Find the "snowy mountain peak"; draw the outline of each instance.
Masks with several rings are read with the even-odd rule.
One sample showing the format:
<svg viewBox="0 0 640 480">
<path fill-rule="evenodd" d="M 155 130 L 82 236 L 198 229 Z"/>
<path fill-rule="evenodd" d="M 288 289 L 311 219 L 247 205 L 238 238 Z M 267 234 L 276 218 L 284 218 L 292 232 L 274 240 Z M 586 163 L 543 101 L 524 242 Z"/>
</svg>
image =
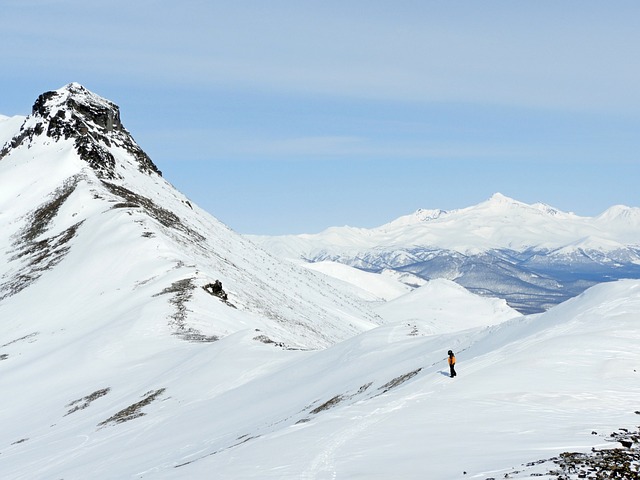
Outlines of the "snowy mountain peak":
<svg viewBox="0 0 640 480">
<path fill-rule="evenodd" d="M 70 127 L 72 122 L 67 120 L 81 121 L 85 125 L 76 125 L 78 130 L 82 130 L 82 126 L 87 127 L 91 126 L 101 130 L 106 133 L 116 130 L 122 130 L 120 118 L 119 106 L 91 92 L 78 83 L 70 83 L 60 89 L 43 93 L 37 99 L 32 108 L 32 113 L 50 121 L 53 125 L 52 129 L 62 129 L 54 133 L 61 135 L 70 136 L 75 132 L 71 129 L 64 129 Z"/>
<path fill-rule="evenodd" d="M 511 212 L 517 212 L 517 216 L 550 217 L 554 217 L 559 220 L 564 219 L 576 218 L 575 214 L 571 212 L 564 212 L 544 203 L 538 203 L 530 204 L 519 201 L 506 196 L 500 193 L 495 193 L 490 199 L 475 206 L 464 209 L 461 211 L 478 210 L 486 213 Z"/>
<path fill-rule="evenodd" d="M 490 197 L 488 201 L 495 204 L 519 204 L 522 202 L 519 202 L 507 196 L 506 196 L 499 192 L 496 192 Z"/>
<path fill-rule="evenodd" d="M 25 120 L 20 129 L 0 151 L 0 159 L 7 155 L 10 151 L 33 143 L 37 138 L 44 137 L 58 141 L 72 141 L 76 151 L 80 158 L 88 163 L 100 178 L 113 179 L 121 177 L 116 166 L 116 159 L 120 156 L 115 152 L 124 150 L 138 169 L 144 173 L 161 175 L 160 171 L 147 155 L 137 144 L 121 123 L 119 107 L 114 103 L 93 93 L 78 83 L 70 83 L 57 90 L 43 93 L 36 100 L 32 108 L 32 114 Z"/>
<path fill-rule="evenodd" d="M 640 227 L 640 208 L 636 207 L 630 207 L 623 205 L 614 205 L 598 216 L 596 217 L 598 221 L 606 223 L 612 223 L 631 226 Z"/>
<path fill-rule="evenodd" d="M 514 199 L 497 192 L 492 195 L 488 200 L 478 205 L 480 206 L 499 209 L 510 208 L 515 208 L 532 207 L 527 204 Z"/>
</svg>

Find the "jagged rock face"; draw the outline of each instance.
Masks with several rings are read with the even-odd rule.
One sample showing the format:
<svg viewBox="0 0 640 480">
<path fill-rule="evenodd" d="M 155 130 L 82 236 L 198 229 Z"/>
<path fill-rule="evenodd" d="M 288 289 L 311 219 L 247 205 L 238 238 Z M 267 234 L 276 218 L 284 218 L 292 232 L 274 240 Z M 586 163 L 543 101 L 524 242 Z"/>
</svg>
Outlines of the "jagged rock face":
<svg viewBox="0 0 640 480">
<path fill-rule="evenodd" d="M 147 173 L 161 175 L 160 171 L 148 156 L 137 144 L 121 123 L 119 109 L 117 105 L 96 95 L 77 83 L 71 83 L 56 91 L 52 91 L 41 94 L 34 103 L 31 116 L 27 118 L 19 133 L 0 151 L 0 159 L 7 155 L 11 149 L 19 147 L 26 141 L 32 141 L 35 136 L 45 135 L 55 140 L 72 139 L 78 155 L 94 169 L 101 179 L 114 179 L 118 177 L 116 170 L 116 160 L 109 150 L 112 146 L 122 148 L 131 154 L 140 171 Z"/>
<path fill-rule="evenodd" d="M 63 135 L 67 137 L 79 132 L 88 131 L 88 125 L 92 125 L 106 134 L 115 130 L 124 130 L 120 121 L 120 114 L 118 106 L 108 100 L 98 97 L 87 90 L 83 86 L 76 84 L 70 84 L 62 91 L 52 91 L 41 94 L 32 107 L 32 114 L 49 119 L 49 136 L 55 137 Z M 70 121 L 66 121 L 67 112 L 71 112 Z M 55 115 L 51 115 L 55 110 Z"/>
</svg>

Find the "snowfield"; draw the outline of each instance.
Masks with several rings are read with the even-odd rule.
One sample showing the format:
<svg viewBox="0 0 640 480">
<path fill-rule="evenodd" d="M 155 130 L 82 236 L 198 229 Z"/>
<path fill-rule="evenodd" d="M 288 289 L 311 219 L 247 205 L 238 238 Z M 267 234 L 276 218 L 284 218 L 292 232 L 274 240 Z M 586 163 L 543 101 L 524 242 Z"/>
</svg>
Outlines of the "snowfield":
<svg viewBox="0 0 640 480">
<path fill-rule="evenodd" d="M 0 117 L 0 392 L 0 478 L 13 480 L 160 479 L 414 479 L 561 478 L 556 461 L 564 451 L 591 454 L 592 449 L 636 454 L 640 439 L 632 437 L 640 419 L 640 280 L 622 280 L 599 285 L 539 315 L 521 315 L 498 298 L 481 297 L 448 280 L 424 281 L 399 272 L 372 274 L 334 263 L 299 265 L 274 257 L 211 217 L 163 179 L 120 123 L 117 107 L 75 83 L 40 97 L 30 117 Z M 458 377 L 449 379 L 446 351 L 456 352 Z M 634 438 L 630 449 L 613 440 L 612 431 Z M 213 294 L 210 285 L 219 279 L 226 295 Z M 565 478 L 578 478 L 579 469 L 566 473 Z M 638 470 L 640 459 L 627 468 Z"/>
<path fill-rule="evenodd" d="M 63 331 L 52 332 L 45 341 L 42 334 L 18 339 L 3 347 L 1 388 L 12 395 L 3 398 L 1 466 L 4 478 L 410 478 L 456 479 L 497 477 L 523 478 L 535 471 L 524 464 L 549 458 L 567 450 L 587 452 L 593 447 L 614 447 L 604 437 L 619 428 L 637 425 L 640 355 L 637 348 L 639 337 L 640 281 L 623 281 L 596 287 L 541 316 L 516 318 L 498 325 L 433 335 L 422 332 L 422 321 L 381 326 L 319 351 L 294 351 L 257 341 L 254 330 L 240 331 L 213 343 L 192 344 L 154 332 L 152 326 L 122 335 L 122 326 L 94 323 L 94 331 L 85 333 L 69 345 Z M 448 378 L 445 358 L 448 347 L 458 354 L 458 378 Z M 156 394 L 154 398 L 136 411 L 135 405 Z M 91 401 L 91 396 L 106 389 L 107 393 Z"/>
</svg>

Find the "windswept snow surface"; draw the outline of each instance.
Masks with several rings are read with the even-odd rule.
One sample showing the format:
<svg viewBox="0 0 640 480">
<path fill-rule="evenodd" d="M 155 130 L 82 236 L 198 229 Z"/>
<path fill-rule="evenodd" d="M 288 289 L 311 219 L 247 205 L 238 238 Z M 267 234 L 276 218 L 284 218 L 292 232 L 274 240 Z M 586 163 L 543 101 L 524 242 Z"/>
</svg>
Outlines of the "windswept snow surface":
<svg viewBox="0 0 640 480">
<path fill-rule="evenodd" d="M 25 117 L 21 116 L 15 116 L 11 117 L 0 115 L 0 148 L 8 141 L 10 140 L 15 133 L 19 128 L 23 121 L 24 121 Z"/>
<path fill-rule="evenodd" d="M 0 383 L 3 392 L 0 440 L 0 470 L 6 479 L 85 478 L 206 479 L 210 478 L 259 479 L 417 479 L 504 478 L 528 478 L 534 470 L 523 465 L 568 451 L 588 451 L 594 446 L 612 446 L 602 438 L 615 429 L 637 425 L 640 388 L 640 328 L 640 281 L 621 281 L 598 286 L 540 316 L 520 317 L 498 325 L 429 336 L 404 323 L 378 327 L 320 351 L 292 351 L 256 341 L 254 330 L 240 331 L 208 345 L 178 342 L 137 325 L 136 338 L 122 324 L 93 319 L 91 329 L 78 317 L 56 325 L 56 331 L 11 339 L 3 344 Z M 143 416 L 119 423 L 107 419 L 155 394 L 154 400 L 139 408 Z M 447 377 L 446 350 L 452 348 L 458 356 L 458 378 Z M 78 330 L 71 344 L 63 328 Z M 91 394 L 109 388 L 109 392 L 91 401 Z"/>
<path fill-rule="evenodd" d="M 425 285 L 403 296 L 375 307 L 375 311 L 384 319 L 385 323 L 407 322 L 414 325 L 424 333 L 442 333 L 459 331 L 475 327 L 494 325 L 519 316 L 518 312 L 507 305 L 506 300 L 483 297 L 471 293 L 462 287 L 451 281 L 436 278 Z"/>
<path fill-rule="evenodd" d="M 413 288 L 401 282 L 396 278 L 388 275 L 366 272 L 337 262 L 325 261 L 324 262 L 304 263 L 302 265 L 311 270 L 323 273 L 344 283 L 350 285 L 355 294 L 365 300 L 374 301 L 378 300 L 386 301 L 394 299 L 410 292 Z M 418 281 L 422 280 L 416 277 Z"/>
</svg>

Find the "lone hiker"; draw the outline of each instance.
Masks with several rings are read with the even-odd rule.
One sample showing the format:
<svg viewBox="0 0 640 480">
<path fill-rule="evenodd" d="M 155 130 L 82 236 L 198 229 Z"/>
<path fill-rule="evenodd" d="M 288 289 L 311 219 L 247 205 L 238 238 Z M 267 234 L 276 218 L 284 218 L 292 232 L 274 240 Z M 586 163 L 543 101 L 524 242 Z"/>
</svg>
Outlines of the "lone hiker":
<svg viewBox="0 0 640 480">
<path fill-rule="evenodd" d="M 455 368 L 456 359 L 454 354 L 451 349 L 448 352 L 448 362 L 450 369 L 450 377 L 452 378 L 456 376 L 457 375 L 454 366 Z"/>
</svg>

